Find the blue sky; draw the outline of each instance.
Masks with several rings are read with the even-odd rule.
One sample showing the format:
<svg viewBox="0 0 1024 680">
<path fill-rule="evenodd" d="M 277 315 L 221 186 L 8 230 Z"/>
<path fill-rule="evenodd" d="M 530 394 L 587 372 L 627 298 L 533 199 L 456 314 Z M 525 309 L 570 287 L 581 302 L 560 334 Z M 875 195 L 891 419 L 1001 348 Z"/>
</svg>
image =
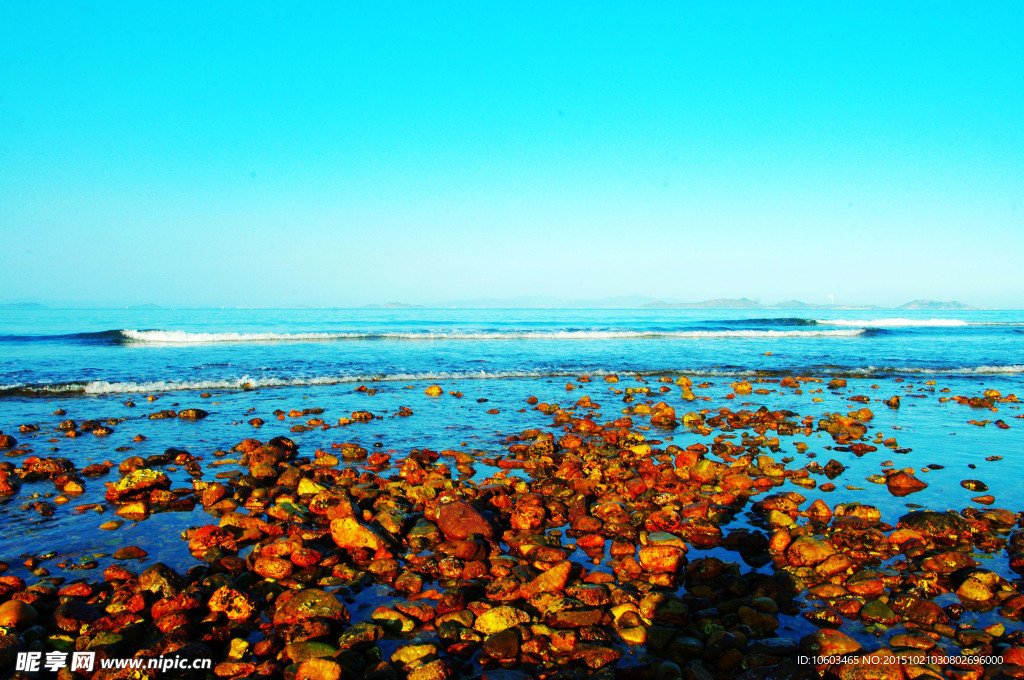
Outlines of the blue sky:
<svg viewBox="0 0 1024 680">
<path fill-rule="evenodd" d="M 673 301 L 728 297 L 898 304 L 913 298 L 954 299 L 985 306 L 1024 306 L 1019 264 L 1024 247 L 1024 12 L 1017 3 L 743 3 L 608 3 L 228 3 L 12 2 L 0 6 L 0 302 L 234 305 L 343 305 L 396 300 L 412 302 L 546 294 L 570 298 L 641 294 Z"/>
</svg>

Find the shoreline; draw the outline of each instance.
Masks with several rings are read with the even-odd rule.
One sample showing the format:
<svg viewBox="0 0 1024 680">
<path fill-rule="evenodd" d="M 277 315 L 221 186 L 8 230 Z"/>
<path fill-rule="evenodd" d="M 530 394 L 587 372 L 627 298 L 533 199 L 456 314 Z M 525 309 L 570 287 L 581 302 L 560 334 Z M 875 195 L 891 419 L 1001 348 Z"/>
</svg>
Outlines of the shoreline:
<svg viewBox="0 0 1024 680">
<path fill-rule="evenodd" d="M 1024 568 L 1020 506 L 1005 510 L 996 467 L 977 470 L 973 498 L 984 498 L 987 479 L 996 498 L 957 507 L 959 515 L 920 515 L 915 498 L 935 512 L 963 497 L 945 490 L 954 460 L 904 443 L 959 416 L 955 429 L 983 445 L 1016 435 L 1017 402 L 971 390 L 959 380 L 926 375 L 873 387 L 868 379 L 837 382 L 801 380 L 644 377 L 622 374 L 556 384 L 545 375 L 490 386 L 483 404 L 458 392 L 462 379 L 446 383 L 437 397 L 423 394 L 423 383 L 279 387 L 273 396 L 246 391 L 196 399 L 195 394 L 107 395 L 85 403 L 67 396 L 45 400 L 83 411 L 73 429 L 57 430 L 67 413 L 24 423 L 0 423 L 15 443 L 4 448 L 2 518 L 36 528 L 49 544 L 25 558 L 2 551 L 0 620 L 19 609 L 0 649 L 0 666 L 12 652 L 82 646 L 117 657 L 203 651 L 218 677 L 472 677 L 506 668 L 534 677 L 561 671 L 635 677 L 728 677 L 815 672 L 801 657 L 847 655 L 840 677 L 889 652 L 914 656 L 979 651 L 1024 660 L 1019 618 L 1024 609 L 1017 568 Z M 137 409 L 166 417 L 122 420 L 116 396 L 139 399 Z M 920 421 L 918 402 L 945 409 Z M 316 614 L 287 604 L 300 594 Z M 79 529 L 54 535 L 49 524 Z M 121 522 L 109 532 L 88 527 Z M 127 443 L 124 429 L 143 437 Z"/>
<path fill-rule="evenodd" d="M 576 370 L 524 371 L 505 370 L 488 373 L 483 369 L 476 371 L 444 371 L 420 373 L 403 372 L 377 375 L 349 375 L 283 378 L 279 377 L 206 379 L 169 383 L 161 381 L 131 382 L 100 380 L 85 380 L 60 383 L 14 384 L 0 385 L 0 399 L 21 397 L 45 399 L 85 397 L 159 395 L 198 393 L 201 398 L 209 398 L 215 392 L 223 395 L 286 388 L 312 388 L 363 383 L 421 383 L 441 381 L 480 380 L 507 380 L 594 377 L 601 378 L 611 375 L 642 379 L 663 376 L 684 376 L 707 379 L 766 379 L 792 377 L 805 382 L 826 381 L 837 378 L 858 380 L 877 379 L 919 380 L 998 379 L 1024 374 L 1024 364 L 986 365 L 939 368 L 915 367 L 876 367 L 847 368 L 837 367 L 824 370 L 819 365 L 796 370 L 784 367 L 762 368 L 709 368 L 686 370 L 651 370 L 631 371 L 600 369 L 581 372 Z"/>
</svg>

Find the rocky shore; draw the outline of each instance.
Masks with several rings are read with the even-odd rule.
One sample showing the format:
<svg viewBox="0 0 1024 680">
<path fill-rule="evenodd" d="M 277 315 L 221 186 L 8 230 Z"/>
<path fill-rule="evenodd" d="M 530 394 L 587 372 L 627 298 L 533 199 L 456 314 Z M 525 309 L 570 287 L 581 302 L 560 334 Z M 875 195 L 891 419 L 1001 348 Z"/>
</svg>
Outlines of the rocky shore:
<svg viewBox="0 0 1024 680">
<path fill-rule="evenodd" d="M 523 406 L 522 424 L 489 451 L 418 448 L 399 452 L 350 442 L 349 430 L 385 416 L 366 408 L 329 422 L 322 407 L 276 411 L 278 422 L 250 418 L 251 433 L 228 450 L 180 449 L 172 439 L 163 453 L 85 464 L 37 452 L 47 441 L 106 436 L 125 424 L 120 418 L 74 422 L 59 410 L 49 422 L 17 424 L 0 435 L 0 500 L 28 517 L 99 512 L 116 516 L 100 529 L 153 521 L 166 513 L 186 513 L 192 526 L 181 534 L 193 564 L 178 569 L 150 558 L 158 549 L 144 542 L 77 560 L 62 559 L 60 544 L 28 556 L 0 554 L 0 657 L 11 677 L 41 677 L 12 669 L 18 652 L 91 651 L 108 658 L 169 656 L 213 659 L 209 670 L 187 672 L 188 677 L 297 679 L 600 678 L 942 678 L 1024 678 L 1024 591 L 1024 514 L 997 507 L 983 480 L 964 479 L 975 505 L 957 510 L 911 507 L 891 525 L 877 506 L 856 502 L 856 478 L 843 488 L 844 456 L 880 456 L 880 470 L 868 480 L 885 486 L 894 501 L 928 487 L 926 471 L 881 459 L 906 453 L 894 438 L 873 427 L 875 411 L 901 408 L 900 395 L 866 396 L 847 391 L 845 381 L 792 378 L 732 383 L 724 406 L 708 407 L 703 385 L 679 376 L 646 379 L 584 376 L 562 388 L 543 382 Z M 988 391 L 944 398 L 974 416 L 971 424 L 1010 428 L 999 409 L 1016 409 L 1016 397 Z M 174 678 L 178 670 L 63 670 L 58 678 Z M 747 402 L 770 391 L 802 396 L 806 413 Z M 206 409 L 152 410 L 146 420 L 190 421 L 202 429 Z M 840 395 L 849 408 L 825 414 L 816 406 L 825 390 Z M 306 447 L 303 432 L 337 431 L 331 446 Z M 459 392 L 431 384 L 426 397 L 464 403 Z M 826 451 L 811 451 L 798 437 L 822 434 Z M 807 501 L 807 490 L 833 492 L 837 502 Z M 575 398 L 575 389 L 602 383 L 603 393 Z M 102 497 L 79 503 L 102 484 Z M 405 407 L 387 417 L 416 417 Z"/>
</svg>

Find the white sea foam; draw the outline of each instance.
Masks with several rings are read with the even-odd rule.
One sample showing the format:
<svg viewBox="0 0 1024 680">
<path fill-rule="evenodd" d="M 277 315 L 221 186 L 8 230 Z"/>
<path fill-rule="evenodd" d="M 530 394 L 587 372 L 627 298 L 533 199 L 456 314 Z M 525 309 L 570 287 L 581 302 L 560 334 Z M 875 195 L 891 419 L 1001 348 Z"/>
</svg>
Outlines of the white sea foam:
<svg viewBox="0 0 1024 680">
<path fill-rule="evenodd" d="M 1011 366 L 984 366 L 966 367 L 955 369 L 923 369 L 915 368 L 889 369 L 896 373 L 919 373 L 925 375 L 947 376 L 1002 375 L 1011 375 L 1024 373 L 1024 364 L 1015 364 Z"/>
<path fill-rule="evenodd" d="M 151 393 L 196 390 L 237 390 L 297 386 L 316 386 L 355 383 L 427 381 L 575 377 L 585 373 L 597 378 L 613 374 L 624 376 L 650 376 L 676 374 L 679 370 L 643 371 L 614 371 L 598 369 L 594 370 L 528 371 L 523 370 L 491 371 L 394 373 L 378 375 L 330 375 L 286 378 L 241 376 L 236 378 L 170 381 L 117 382 L 99 380 L 79 383 L 62 383 L 43 385 L 31 385 L 23 383 L 0 385 L 0 392 L 21 391 L 39 394 L 74 394 L 97 395 Z M 1017 365 L 937 368 L 911 367 L 883 367 L 871 366 L 837 370 L 796 369 L 792 371 L 770 371 L 746 369 L 711 369 L 683 370 L 682 374 L 695 378 L 736 378 L 793 373 L 828 376 L 833 374 L 857 376 L 913 374 L 930 375 L 1010 375 L 1024 373 L 1024 364 Z"/>
<path fill-rule="evenodd" d="M 288 333 L 264 332 L 221 332 L 217 333 L 153 330 L 122 330 L 122 334 L 129 342 L 159 344 L 193 344 L 255 342 L 295 342 L 382 339 L 417 340 L 497 340 L 542 339 L 573 340 L 662 338 L 699 339 L 730 338 L 785 338 L 850 337 L 862 334 L 865 328 L 845 329 L 785 330 L 716 330 L 672 331 L 584 330 L 549 331 L 457 331 L 443 332 L 421 331 L 399 332 L 310 332 Z"/>
<path fill-rule="evenodd" d="M 262 342 L 285 341 L 318 341 L 344 339 L 356 339 L 364 336 L 357 333 L 337 333 L 315 332 L 285 333 L 261 332 L 198 332 L 155 330 L 121 330 L 122 335 L 131 342 L 162 344 L 202 344 L 222 342 Z"/>
<path fill-rule="evenodd" d="M 675 371 L 638 372 L 628 371 L 612 371 L 600 369 L 587 371 L 526 371 L 522 370 L 453 372 L 437 371 L 375 375 L 340 375 L 285 378 L 273 377 L 251 377 L 247 375 L 235 378 L 176 381 L 113 382 L 100 380 L 87 382 L 43 385 L 28 385 L 21 383 L 0 387 L 0 391 L 21 389 L 37 393 L 102 395 L 107 394 L 124 394 L 198 390 L 236 390 L 296 386 L 310 386 L 352 383 L 393 382 L 530 378 L 574 377 L 584 374 L 596 377 L 615 374 L 625 376 L 648 375 L 664 375 Z M 758 375 L 757 370 L 713 370 L 687 371 L 688 376 L 699 377 L 741 377 Z"/>
<path fill-rule="evenodd" d="M 1020 364 L 1015 365 L 964 367 L 938 368 L 912 367 L 890 367 L 882 368 L 871 366 L 849 370 L 848 373 L 869 375 L 879 373 L 938 375 L 1010 375 L 1024 373 L 1024 365 Z"/>
</svg>

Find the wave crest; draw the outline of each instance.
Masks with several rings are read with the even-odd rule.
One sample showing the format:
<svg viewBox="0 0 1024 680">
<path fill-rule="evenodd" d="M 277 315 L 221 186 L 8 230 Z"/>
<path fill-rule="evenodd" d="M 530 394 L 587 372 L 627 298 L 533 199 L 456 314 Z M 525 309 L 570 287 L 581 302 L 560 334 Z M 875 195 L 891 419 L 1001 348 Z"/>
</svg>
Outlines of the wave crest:
<svg viewBox="0 0 1024 680">
<path fill-rule="evenodd" d="M 685 375 L 694 378 L 715 378 L 780 377 L 790 375 L 863 378 L 902 375 L 968 376 L 977 375 L 1015 375 L 1024 373 L 1024 364 L 968 367 L 891 367 L 869 366 L 852 368 L 817 366 L 770 369 L 714 368 L 686 370 L 672 369 L 635 371 L 579 368 L 574 370 L 437 371 L 378 374 L 306 376 L 287 378 L 269 376 L 261 377 L 242 376 L 231 378 L 172 381 L 106 381 L 100 380 L 47 384 L 14 383 L 0 386 L 0 397 L 24 396 L 99 395 L 149 393 L 200 390 L 237 390 L 297 386 L 322 386 L 352 383 L 428 381 L 574 377 L 586 374 L 595 377 L 610 375 L 639 376 Z"/>
<path fill-rule="evenodd" d="M 312 342 L 358 340 L 498 340 L 536 339 L 573 340 L 614 339 L 676 338 L 683 339 L 724 338 L 776 338 L 851 337 L 865 333 L 865 328 L 820 330 L 691 330 L 669 331 L 591 330 L 533 331 L 512 330 L 504 331 L 437 331 L 381 332 L 308 332 L 288 333 L 266 332 L 202 332 L 151 330 L 125 330 L 121 332 L 126 341 L 136 343 L 187 345 L 192 344 L 254 342 Z"/>
</svg>

